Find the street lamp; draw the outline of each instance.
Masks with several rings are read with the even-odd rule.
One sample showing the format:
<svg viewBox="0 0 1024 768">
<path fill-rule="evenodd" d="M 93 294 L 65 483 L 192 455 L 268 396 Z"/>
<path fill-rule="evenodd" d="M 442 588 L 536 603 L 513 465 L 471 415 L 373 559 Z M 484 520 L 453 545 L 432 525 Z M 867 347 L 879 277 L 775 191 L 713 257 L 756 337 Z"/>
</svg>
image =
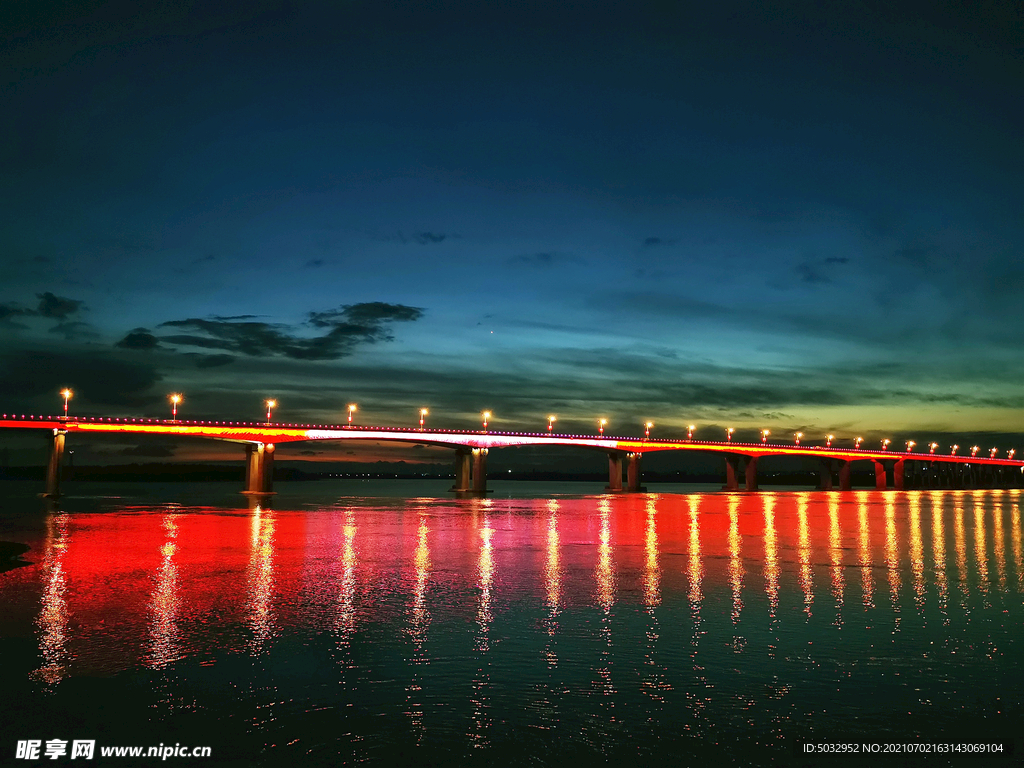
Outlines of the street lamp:
<svg viewBox="0 0 1024 768">
<path fill-rule="evenodd" d="M 1010 449 L 1008 452 L 1008 459 L 1012 460 L 1015 453 L 1015 449 Z"/>
<path fill-rule="evenodd" d="M 908 453 L 913 451 L 913 448 L 916 444 L 916 442 L 912 440 L 907 440 L 906 443 L 907 451 Z"/>
<path fill-rule="evenodd" d="M 599 422 L 599 434 L 603 436 L 604 430 L 604 428 L 607 423 L 607 419 L 600 419 Z"/>
<path fill-rule="evenodd" d="M 980 447 L 976 445 L 971 448 L 971 457 L 975 457 Z"/>
<path fill-rule="evenodd" d="M 859 437 L 855 438 L 855 450 L 859 450 L 862 442 L 863 442 L 863 438 L 862 437 Z"/>
<path fill-rule="evenodd" d="M 348 426 L 351 427 L 354 413 L 357 409 L 357 404 L 350 404 L 347 406 L 348 414 Z"/>
<path fill-rule="evenodd" d="M 834 434 L 830 434 L 826 436 L 826 448 L 830 448 L 832 442 L 834 438 Z"/>
<path fill-rule="evenodd" d="M 801 437 L 802 439 L 803 434 L 802 432 L 796 432 L 795 435 L 795 445 L 799 446 L 800 442 Z"/>
<path fill-rule="evenodd" d="M 174 393 L 169 396 L 170 401 L 172 405 L 172 420 L 175 421 L 177 420 L 177 406 L 183 399 L 182 394 Z"/>
<path fill-rule="evenodd" d="M 990 458 L 994 459 L 998 451 L 998 449 L 994 447 L 990 449 Z"/>
<path fill-rule="evenodd" d="M 958 445 L 955 444 L 951 446 L 951 451 L 950 455 L 956 455 L 958 449 L 960 449 Z"/>
<path fill-rule="evenodd" d="M 65 420 L 68 416 L 68 403 L 70 398 L 72 397 L 73 393 L 70 389 L 66 388 L 59 393 L 63 396 L 64 400 L 64 414 Z"/>
<path fill-rule="evenodd" d="M 764 428 L 761 432 L 762 439 L 762 443 L 766 444 L 767 443 L 767 439 L 770 434 L 770 430 Z"/>
<path fill-rule="evenodd" d="M 929 444 L 930 451 L 929 452 L 930 454 L 934 454 L 937 447 L 938 447 L 938 443 L 933 442 Z"/>
<path fill-rule="evenodd" d="M 886 452 L 891 441 L 890 439 L 883 439 L 881 442 L 881 449 Z"/>
<path fill-rule="evenodd" d="M 266 401 L 267 411 L 267 423 L 269 424 L 271 421 L 271 412 L 273 408 L 277 405 L 276 400 L 271 399 Z"/>
<path fill-rule="evenodd" d="M 553 424 L 556 420 L 556 415 L 549 415 L 548 420 L 548 432 L 551 433 L 553 428 Z"/>
<path fill-rule="evenodd" d="M 727 442 L 731 442 L 732 436 L 734 432 L 734 428 L 728 428 L 726 429 L 727 437 Z"/>
<path fill-rule="evenodd" d="M 419 422 L 419 428 L 422 432 L 424 428 L 424 420 L 426 415 L 428 415 L 428 409 L 422 407 L 419 412 L 420 417 Z"/>
<path fill-rule="evenodd" d="M 652 421 L 645 422 L 645 439 L 649 438 L 651 429 L 654 425 Z"/>
<path fill-rule="evenodd" d="M 689 425 L 688 428 L 688 432 L 687 437 L 688 441 L 692 441 L 693 432 L 695 429 L 695 425 Z"/>
<path fill-rule="evenodd" d="M 483 431 L 486 432 L 488 427 L 488 422 L 492 415 L 490 411 L 485 411 L 482 413 L 483 425 Z"/>
</svg>

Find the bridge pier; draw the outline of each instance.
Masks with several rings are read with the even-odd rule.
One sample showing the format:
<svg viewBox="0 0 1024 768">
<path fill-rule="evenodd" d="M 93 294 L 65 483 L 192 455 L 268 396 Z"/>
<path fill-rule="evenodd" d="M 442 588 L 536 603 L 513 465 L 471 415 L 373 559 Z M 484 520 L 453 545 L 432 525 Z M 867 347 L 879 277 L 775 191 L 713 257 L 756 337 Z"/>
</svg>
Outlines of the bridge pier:
<svg viewBox="0 0 1024 768">
<path fill-rule="evenodd" d="M 487 448 L 476 448 L 460 447 L 456 449 L 455 470 L 455 482 L 449 490 L 460 497 L 485 495 L 489 492 L 487 488 Z"/>
<path fill-rule="evenodd" d="M 487 474 L 486 467 L 488 448 L 477 448 L 473 450 L 472 489 L 473 493 L 482 495 L 487 493 Z"/>
<path fill-rule="evenodd" d="M 756 466 L 757 466 L 757 457 L 748 457 L 745 466 L 745 490 L 750 491 L 757 491 L 758 489 Z"/>
<path fill-rule="evenodd" d="M 605 489 L 606 492 L 619 493 L 623 491 L 622 453 L 608 452 L 609 468 L 609 482 Z"/>
<path fill-rule="evenodd" d="M 726 479 L 725 484 L 721 490 L 734 491 L 739 491 L 738 477 L 739 471 L 740 456 L 727 454 L 725 457 Z"/>
<path fill-rule="evenodd" d="M 273 494 L 273 470 L 275 447 L 273 443 L 248 443 L 246 447 L 246 473 L 245 488 L 242 493 L 248 495 L 268 495 Z"/>
<path fill-rule="evenodd" d="M 455 466 L 455 480 L 453 486 L 449 491 L 460 493 L 465 493 L 471 490 L 470 482 L 471 474 L 471 459 L 472 453 L 470 449 L 466 448 L 458 448 L 456 451 Z"/>
<path fill-rule="evenodd" d="M 53 429 L 53 437 L 47 470 L 46 483 L 46 490 L 43 496 L 49 498 L 58 498 L 60 494 L 61 471 L 67 431 L 60 429 Z"/>
<path fill-rule="evenodd" d="M 887 486 L 885 466 L 881 461 L 872 459 L 873 465 L 874 465 L 876 485 L 876 490 L 886 490 Z"/>
<path fill-rule="evenodd" d="M 895 490 L 904 490 L 905 484 L 905 459 L 900 459 L 895 462 L 893 466 L 893 482 Z"/>
<path fill-rule="evenodd" d="M 851 491 L 851 462 L 846 460 L 839 460 L 839 475 L 840 491 Z"/>
<path fill-rule="evenodd" d="M 628 461 L 627 468 L 627 483 L 626 492 L 646 492 L 647 489 L 641 486 L 641 463 L 642 453 L 637 452 L 627 454 Z"/>
<path fill-rule="evenodd" d="M 830 459 L 821 459 L 819 463 L 819 481 L 818 490 L 822 490 L 829 491 L 833 489 L 832 464 Z"/>
</svg>

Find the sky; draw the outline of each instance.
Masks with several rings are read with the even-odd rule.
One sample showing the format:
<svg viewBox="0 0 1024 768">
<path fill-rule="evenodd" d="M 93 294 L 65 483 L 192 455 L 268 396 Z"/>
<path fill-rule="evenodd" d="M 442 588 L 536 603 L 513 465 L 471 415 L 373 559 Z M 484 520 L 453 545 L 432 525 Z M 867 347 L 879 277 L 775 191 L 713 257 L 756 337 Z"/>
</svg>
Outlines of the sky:
<svg viewBox="0 0 1024 768">
<path fill-rule="evenodd" d="M 927 9 L 894 3 L 478 3 L 142 3 L 8 4 L 0 30 L 0 412 L 54 413 L 64 386 L 74 389 L 73 413 L 118 416 L 166 416 L 169 392 L 184 393 L 184 418 L 259 419 L 270 396 L 282 421 L 340 422 L 353 402 L 363 424 L 414 426 L 423 406 L 433 427 L 472 428 L 487 408 L 495 429 L 543 429 L 552 413 L 565 431 L 593 432 L 603 416 L 613 434 L 636 435 L 650 419 L 656 436 L 721 436 L 730 425 L 746 438 L 767 427 L 781 440 L 800 430 L 814 443 L 825 436 L 954 441 L 989 439 L 1006 449 L 1024 429 L 1024 358 L 1020 354 L 1024 204 L 1024 8 L 1018 3 L 933 3 Z M 165 445 L 155 453 L 181 459 L 200 455 L 194 445 Z M 109 449 L 126 457 L 150 450 L 133 443 Z"/>
</svg>

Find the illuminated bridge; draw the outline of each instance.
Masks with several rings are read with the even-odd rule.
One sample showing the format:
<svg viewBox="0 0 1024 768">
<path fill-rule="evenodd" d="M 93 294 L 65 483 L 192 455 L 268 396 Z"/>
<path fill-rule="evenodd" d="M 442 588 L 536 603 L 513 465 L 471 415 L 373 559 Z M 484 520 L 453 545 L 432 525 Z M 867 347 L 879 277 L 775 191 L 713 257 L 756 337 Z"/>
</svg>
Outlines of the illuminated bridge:
<svg viewBox="0 0 1024 768">
<path fill-rule="evenodd" d="M 487 493 L 487 458 L 489 449 L 522 446 L 576 447 L 605 453 L 608 458 L 609 480 L 606 492 L 640 492 L 642 454 L 658 451 L 683 451 L 722 455 L 725 466 L 725 490 L 740 490 L 740 478 L 746 491 L 756 491 L 758 460 L 770 456 L 810 457 L 818 463 L 821 490 L 832 490 L 837 476 L 839 490 L 849 490 L 851 466 L 854 461 L 872 462 L 878 490 L 889 488 L 889 475 L 894 489 L 903 490 L 908 475 L 929 487 L 969 488 L 978 487 L 1016 487 L 1024 485 L 1024 461 L 994 456 L 980 456 L 780 444 L 771 442 L 747 443 L 562 434 L 489 431 L 467 431 L 333 425 L 167 420 L 94 417 L 30 416 L 1 414 L 0 429 L 45 431 L 53 435 L 47 474 L 46 495 L 58 497 L 65 441 L 68 434 L 95 434 L 185 436 L 234 442 L 244 445 L 246 465 L 245 494 L 272 494 L 273 462 L 276 444 L 318 440 L 391 442 L 445 447 L 455 450 L 455 482 L 451 490 L 459 494 L 476 495 Z"/>
</svg>

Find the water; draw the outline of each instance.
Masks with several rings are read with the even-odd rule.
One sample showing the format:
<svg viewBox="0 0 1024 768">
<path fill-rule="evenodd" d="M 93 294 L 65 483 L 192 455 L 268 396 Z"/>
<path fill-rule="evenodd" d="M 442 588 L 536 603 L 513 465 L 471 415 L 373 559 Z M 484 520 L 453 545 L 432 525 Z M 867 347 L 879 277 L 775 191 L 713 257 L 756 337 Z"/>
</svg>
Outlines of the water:
<svg viewBox="0 0 1024 768">
<path fill-rule="evenodd" d="M 652 486 L 657 493 L 615 496 L 583 495 L 588 484 L 498 483 L 493 499 L 446 499 L 442 482 L 334 481 L 284 484 L 269 505 L 251 506 L 228 485 L 80 485 L 58 510 L 44 511 L 33 484 L 0 485 L 0 539 L 29 543 L 31 565 L 0 574 L 0 653 L 4 694 L 0 753 L 12 758 L 18 739 L 96 739 L 97 745 L 210 745 L 215 764 L 262 765 L 410 764 L 555 765 L 574 761 L 691 765 L 707 759 L 737 765 L 877 764 L 878 759 L 798 757 L 802 742 L 1012 743 L 1022 725 L 1024 567 L 1021 538 L 1021 491 L 687 493 L 684 486 Z M 1013 755 L 932 754 L 926 765 L 1010 765 Z"/>
</svg>

